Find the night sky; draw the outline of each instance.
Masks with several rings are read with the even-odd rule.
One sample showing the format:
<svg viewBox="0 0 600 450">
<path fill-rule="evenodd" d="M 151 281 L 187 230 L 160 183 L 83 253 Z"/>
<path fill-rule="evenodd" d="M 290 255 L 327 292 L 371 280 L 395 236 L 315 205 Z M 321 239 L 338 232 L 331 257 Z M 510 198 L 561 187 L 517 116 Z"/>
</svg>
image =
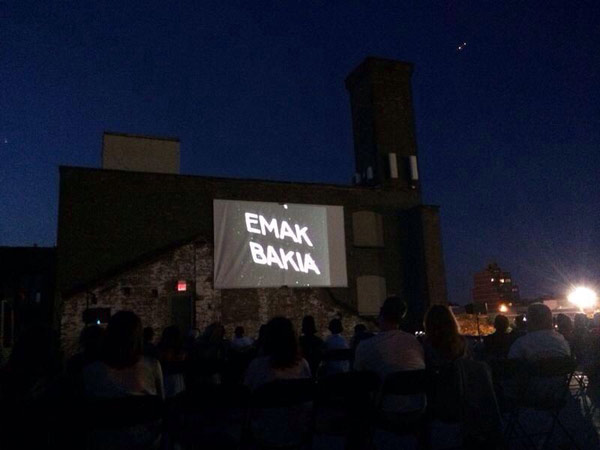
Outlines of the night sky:
<svg viewBox="0 0 600 450">
<path fill-rule="evenodd" d="M 0 245 L 55 245 L 58 202 L 58 165 L 99 167 L 103 130 L 180 137 L 183 173 L 189 174 L 348 184 L 354 171 L 349 99 L 343 83 L 346 75 L 368 55 L 414 62 L 413 93 L 424 201 L 441 206 L 443 242 L 450 300 L 461 303 L 469 300 L 473 274 L 493 260 L 510 272 L 526 297 L 564 292 L 570 282 L 600 283 L 600 7 L 596 0 L 460 1 L 214 1 L 176 2 L 156 1 L 18 1 L 0 2 Z"/>
</svg>

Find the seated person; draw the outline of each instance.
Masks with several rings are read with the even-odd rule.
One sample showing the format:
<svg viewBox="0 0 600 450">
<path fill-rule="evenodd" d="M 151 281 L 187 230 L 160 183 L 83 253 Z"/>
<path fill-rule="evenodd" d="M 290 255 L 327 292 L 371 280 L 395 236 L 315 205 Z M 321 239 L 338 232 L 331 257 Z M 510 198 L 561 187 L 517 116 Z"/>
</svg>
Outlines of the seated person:
<svg viewBox="0 0 600 450">
<path fill-rule="evenodd" d="M 141 320 L 136 314 L 130 311 L 119 311 L 109 319 L 103 341 L 100 360 L 86 366 L 83 370 L 83 384 L 84 396 L 92 398 L 115 398 L 142 395 L 157 396 L 164 399 L 163 377 L 160 363 L 156 359 L 143 357 L 143 334 Z M 127 449 L 132 448 L 159 448 L 162 424 L 157 420 L 144 424 L 136 425 L 116 430 L 95 430 L 90 439 L 95 448 Z"/>
<path fill-rule="evenodd" d="M 562 335 L 554 330 L 551 310 L 545 305 L 541 303 L 535 303 L 528 306 L 527 319 L 527 326 L 528 332 L 514 341 L 510 348 L 508 358 L 522 358 L 528 360 L 533 360 L 550 357 L 570 356 L 571 352 L 568 343 Z"/>
<path fill-rule="evenodd" d="M 187 353 L 184 349 L 183 337 L 178 326 L 172 325 L 164 329 L 159 343 L 157 347 L 157 355 L 163 369 L 164 389 L 166 397 L 173 397 L 186 389 L 184 375 L 181 368 L 181 364 L 187 359 Z"/>
<path fill-rule="evenodd" d="M 322 339 L 316 335 L 317 331 L 314 316 L 308 315 L 303 318 L 301 330 L 302 334 L 299 339 L 299 343 L 302 356 L 306 359 L 309 364 L 312 373 L 316 375 L 316 373 L 321 361 L 322 354 L 324 347 L 324 343 Z"/>
<path fill-rule="evenodd" d="M 399 371 L 425 369 L 423 348 L 414 335 L 405 332 L 399 329 L 400 322 L 407 310 L 405 302 L 398 297 L 388 297 L 381 308 L 378 320 L 381 331 L 376 335 L 366 340 L 361 341 L 357 348 L 354 363 L 354 369 L 372 371 L 378 373 L 382 379 L 389 374 Z"/>
<path fill-rule="evenodd" d="M 254 342 L 252 338 L 245 336 L 245 329 L 241 326 L 236 326 L 234 333 L 234 338 L 231 342 L 231 349 L 241 351 L 248 350 L 252 346 Z"/>
<path fill-rule="evenodd" d="M 458 359 L 469 356 L 468 346 L 465 338 L 460 333 L 459 327 L 455 317 L 451 310 L 447 306 L 441 305 L 432 305 L 427 312 L 425 317 L 424 324 L 426 336 L 424 346 L 427 366 L 437 366 L 452 362 Z"/>
<path fill-rule="evenodd" d="M 331 335 L 327 337 L 324 344 L 325 354 L 331 350 L 340 350 L 349 349 L 349 346 L 346 340 L 341 334 L 343 331 L 343 326 L 341 320 L 336 318 L 331 320 L 328 327 Z M 346 360 L 347 361 L 326 361 L 322 364 L 321 368 L 323 375 L 328 375 L 345 372 L 349 371 L 350 365 L 350 361 Z"/>
<path fill-rule="evenodd" d="M 101 360 L 87 365 L 83 370 L 84 393 L 90 397 L 121 397 L 129 395 L 157 395 L 164 398 L 162 370 L 158 360 L 144 357 L 143 352 L 142 326 L 139 317 L 131 311 L 120 311 L 111 317 L 105 332 L 102 348 L 102 355 Z"/>
<path fill-rule="evenodd" d="M 297 339 L 293 325 L 289 319 L 282 317 L 275 317 L 269 321 L 266 327 L 264 345 L 264 355 L 253 359 L 246 372 L 244 383 L 253 390 L 266 383 L 279 379 L 287 379 L 310 378 L 311 374 L 310 368 L 306 360 L 300 356 Z"/>
<path fill-rule="evenodd" d="M 571 356 L 569 345 L 563 336 L 554 330 L 551 310 L 545 305 L 541 303 L 535 303 L 528 306 L 527 323 L 528 333 L 513 342 L 507 358 L 516 359 L 522 359 L 528 361 L 535 361 L 546 358 L 561 357 L 567 357 Z M 539 399 L 552 398 L 556 395 L 563 395 L 563 377 L 555 377 L 531 380 L 526 377 L 520 376 L 503 383 L 507 397 L 522 398 L 524 394 L 533 401 Z"/>
<path fill-rule="evenodd" d="M 513 339 L 509 330 L 509 321 L 506 316 L 498 314 L 494 320 L 494 327 L 496 331 L 492 334 L 484 337 L 483 339 L 485 352 L 487 358 L 506 358 Z"/>
</svg>

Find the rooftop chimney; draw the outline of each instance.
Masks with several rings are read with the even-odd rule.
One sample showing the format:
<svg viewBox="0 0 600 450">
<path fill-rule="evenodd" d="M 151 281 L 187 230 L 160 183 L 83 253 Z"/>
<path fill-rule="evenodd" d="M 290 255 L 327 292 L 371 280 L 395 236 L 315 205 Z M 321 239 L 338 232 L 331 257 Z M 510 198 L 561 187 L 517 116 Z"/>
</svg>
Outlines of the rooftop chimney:
<svg viewBox="0 0 600 450">
<path fill-rule="evenodd" d="M 387 188 L 413 190 L 418 189 L 415 130 L 413 113 L 411 87 L 412 64 L 404 62 L 372 57 L 368 57 L 346 78 L 346 87 L 350 95 L 354 140 L 356 172 L 362 175 L 363 184 L 383 186 Z M 372 172 L 372 177 L 364 176 L 368 172 Z"/>
</svg>

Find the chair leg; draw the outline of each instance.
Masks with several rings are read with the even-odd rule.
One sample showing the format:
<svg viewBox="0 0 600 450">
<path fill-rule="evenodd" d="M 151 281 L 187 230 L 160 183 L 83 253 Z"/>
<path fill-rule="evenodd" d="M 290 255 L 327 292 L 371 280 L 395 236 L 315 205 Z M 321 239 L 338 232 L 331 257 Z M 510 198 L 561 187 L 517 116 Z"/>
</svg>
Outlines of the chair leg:
<svg viewBox="0 0 600 450">
<path fill-rule="evenodd" d="M 562 430 L 563 432 L 568 438 L 577 450 L 581 450 L 577 443 L 573 437 L 559 419 L 557 415 L 556 416 L 556 422 Z"/>
</svg>

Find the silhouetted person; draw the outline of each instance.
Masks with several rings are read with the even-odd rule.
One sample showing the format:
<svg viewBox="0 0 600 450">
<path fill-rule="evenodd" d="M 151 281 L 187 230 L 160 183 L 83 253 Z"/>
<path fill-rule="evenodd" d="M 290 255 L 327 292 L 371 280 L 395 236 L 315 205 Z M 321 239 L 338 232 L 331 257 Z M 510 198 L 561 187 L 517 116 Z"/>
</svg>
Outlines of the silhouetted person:
<svg viewBox="0 0 600 450">
<path fill-rule="evenodd" d="M 460 334 L 460 330 L 455 317 L 451 310 L 447 306 L 441 305 L 432 305 L 426 313 L 424 321 L 425 333 L 425 350 L 427 365 L 437 366 L 454 361 L 459 358 L 463 358 L 468 356 L 468 346 L 465 338 Z"/>
<path fill-rule="evenodd" d="M 374 371 L 382 378 L 394 372 L 406 370 L 425 369 L 423 348 L 414 335 L 405 332 L 399 329 L 400 323 L 407 310 L 405 302 L 397 297 L 388 297 L 381 308 L 378 321 L 381 331 L 376 335 L 368 340 L 364 340 L 358 345 L 355 356 L 354 370 L 363 370 Z"/>
<path fill-rule="evenodd" d="M 559 333 L 565 338 L 570 345 L 571 349 L 573 349 L 572 343 L 573 339 L 573 335 L 574 329 L 572 320 L 566 315 L 561 313 L 556 316 L 556 328 Z"/>
<path fill-rule="evenodd" d="M 80 352 L 71 357 L 67 362 L 67 372 L 72 376 L 79 376 L 83 368 L 90 363 L 100 360 L 101 356 L 101 351 L 102 341 L 104 334 L 104 329 L 98 325 L 90 325 L 92 326 L 87 326 L 81 331 L 79 339 Z"/>
<path fill-rule="evenodd" d="M 103 340 L 101 360 L 87 365 L 83 371 L 84 391 L 87 396 L 96 397 L 120 397 L 130 395 L 157 395 L 164 398 L 162 372 L 159 362 L 154 359 L 143 356 L 143 338 L 142 325 L 138 316 L 130 311 L 119 311 L 110 318 Z"/>
<path fill-rule="evenodd" d="M 506 358 L 513 340 L 513 339 L 509 330 L 509 320 L 506 316 L 498 314 L 494 320 L 494 325 L 495 331 L 492 335 L 485 336 L 483 340 L 485 349 L 486 357 L 491 358 Z"/>
<path fill-rule="evenodd" d="M 234 338 L 231 343 L 232 349 L 239 350 L 243 350 L 247 349 L 253 345 L 253 340 L 249 337 L 245 335 L 245 329 L 241 326 L 237 326 L 234 331 Z"/>
<path fill-rule="evenodd" d="M 370 338 L 374 336 L 374 334 L 368 331 L 366 325 L 360 324 L 355 325 L 354 329 L 354 333 L 352 337 L 350 345 L 354 354 L 359 343 L 363 340 Z"/>
<path fill-rule="evenodd" d="M 314 318 L 313 316 L 307 315 L 302 319 L 302 334 L 299 340 L 300 348 L 303 356 L 308 362 L 312 373 L 316 375 L 316 372 L 321 362 L 324 345 L 323 340 L 316 335 L 317 331 Z"/>
<path fill-rule="evenodd" d="M 145 327 L 143 330 L 143 352 L 144 356 L 150 357 L 157 358 L 157 351 L 156 347 L 153 342 L 154 338 L 154 329 L 151 327 Z"/>
<path fill-rule="evenodd" d="M 184 347 L 183 337 L 178 326 L 172 325 L 164 329 L 159 343 L 157 347 L 158 358 L 161 363 L 163 371 L 165 397 L 172 397 L 185 390 L 185 383 L 184 376 L 181 364 L 186 358 L 187 354 L 183 347 Z"/>
<path fill-rule="evenodd" d="M 511 336 L 513 340 L 513 342 L 517 339 L 523 336 L 527 333 L 527 319 L 524 314 L 520 314 L 515 317 L 514 322 L 514 326 L 511 332 Z"/>
<path fill-rule="evenodd" d="M 325 340 L 324 346 L 325 352 L 336 350 L 349 349 L 349 346 L 345 338 L 341 334 L 343 331 L 342 321 L 337 318 L 330 320 L 328 328 L 331 334 Z M 322 373 L 328 375 L 345 372 L 349 371 L 350 367 L 349 361 L 328 361 L 321 365 Z"/>
<path fill-rule="evenodd" d="M 186 357 L 186 353 L 183 347 L 183 338 L 179 327 L 175 325 L 164 328 L 161 339 L 157 347 L 158 357 L 161 362 L 172 362 L 183 361 Z"/>
<path fill-rule="evenodd" d="M 275 317 L 268 322 L 266 329 L 264 348 L 265 354 L 252 360 L 246 372 L 244 383 L 253 390 L 266 383 L 279 379 L 311 378 L 311 372 L 307 361 L 301 356 L 294 327 L 289 319 L 282 317 Z"/>
<path fill-rule="evenodd" d="M 587 363 L 590 358 L 591 353 L 590 342 L 591 344 L 590 333 L 588 327 L 588 320 L 586 315 L 582 313 L 577 313 L 574 318 L 574 323 L 572 343 L 572 353 L 581 365 L 582 364 L 587 365 Z"/>
<path fill-rule="evenodd" d="M 527 334 L 515 340 L 510 349 L 508 356 L 510 358 L 521 358 L 529 360 L 536 360 L 542 358 L 552 357 L 571 356 L 569 345 L 565 339 L 561 334 L 554 330 L 551 310 L 545 304 L 539 303 L 529 304 L 527 315 L 527 324 L 528 330 Z"/>
</svg>

